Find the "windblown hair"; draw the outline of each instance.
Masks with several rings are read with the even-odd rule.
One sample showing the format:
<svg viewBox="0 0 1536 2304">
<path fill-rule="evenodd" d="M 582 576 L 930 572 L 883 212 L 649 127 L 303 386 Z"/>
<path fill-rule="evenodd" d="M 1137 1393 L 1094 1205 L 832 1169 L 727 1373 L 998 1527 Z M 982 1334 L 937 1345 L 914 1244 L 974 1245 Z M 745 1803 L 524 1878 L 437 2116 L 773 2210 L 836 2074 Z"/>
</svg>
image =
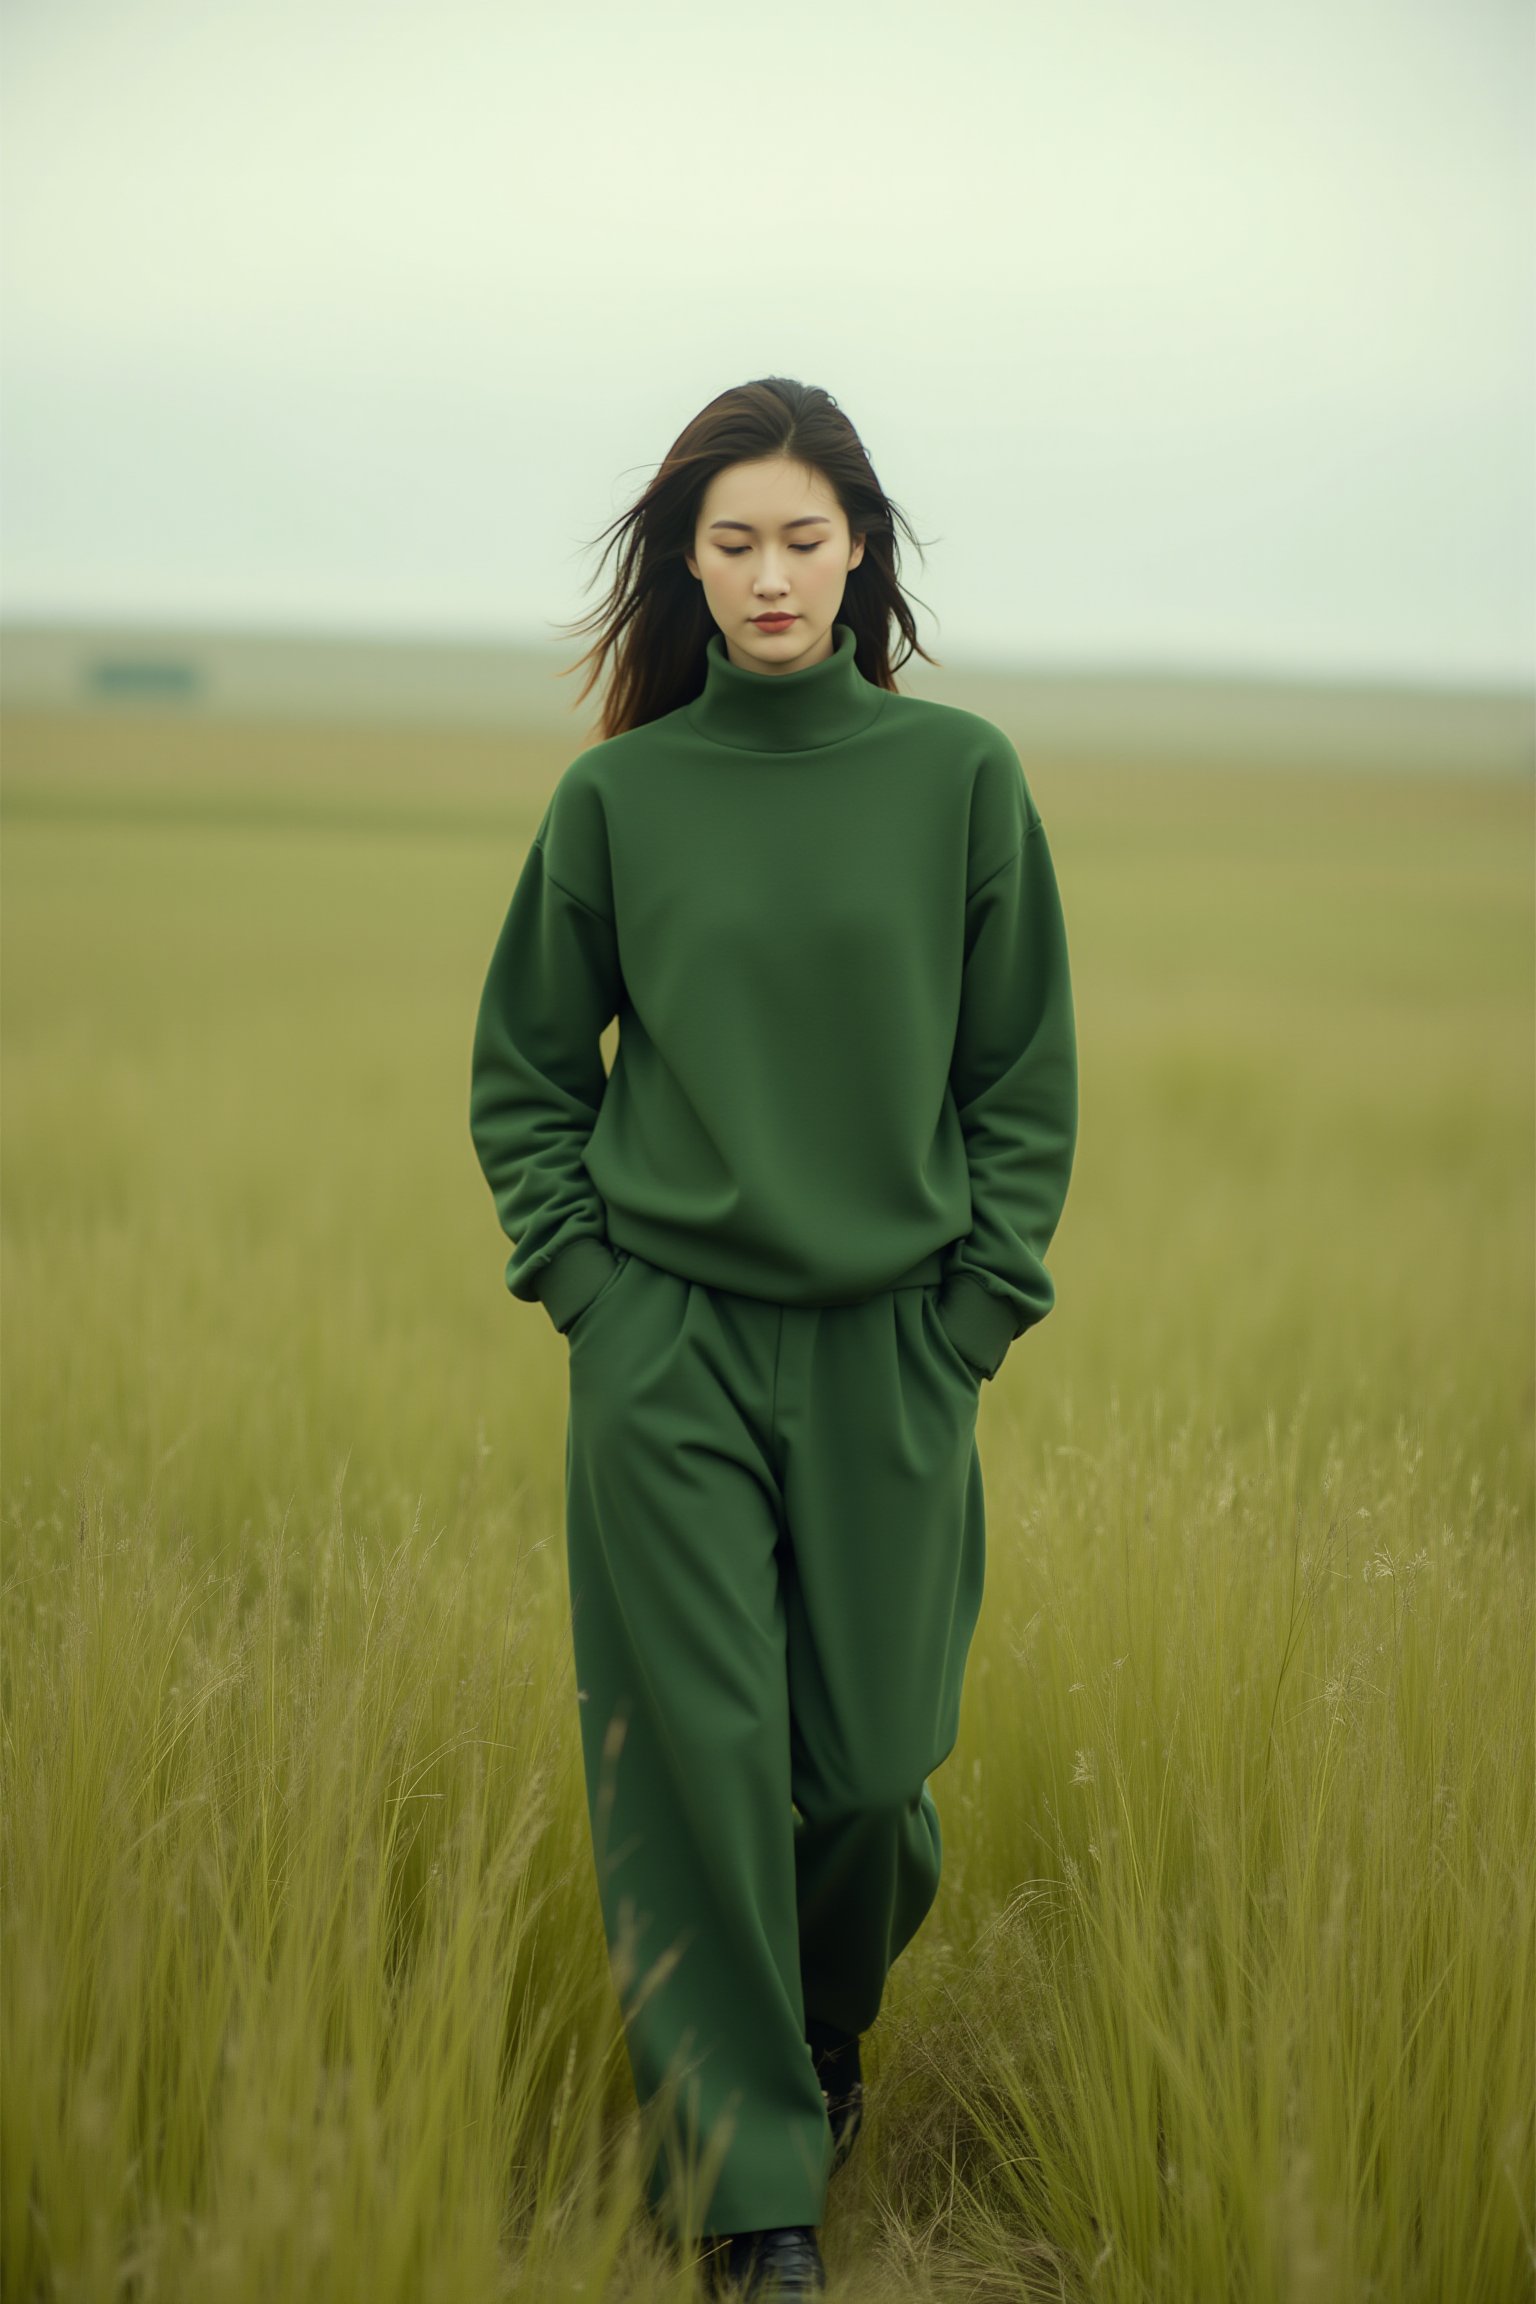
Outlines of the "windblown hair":
<svg viewBox="0 0 1536 2304">
<path fill-rule="evenodd" d="M 705 686 L 708 637 L 717 630 L 701 585 L 686 566 L 704 493 L 715 474 L 734 464 L 780 455 L 824 476 L 848 519 L 850 536 L 866 538 L 862 561 L 849 571 L 838 617 L 855 631 L 857 669 L 874 685 L 895 690 L 894 672 L 915 653 L 937 664 L 917 640 L 915 617 L 898 579 L 898 526 L 921 553 L 921 546 L 902 512 L 883 491 L 857 432 L 830 392 L 788 378 L 767 377 L 728 389 L 705 406 L 684 428 L 637 501 L 595 539 L 609 538 L 601 559 L 618 554 L 612 585 L 596 609 L 563 629 L 598 633 L 591 648 L 561 675 L 591 666 L 576 703 L 590 694 L 610 653 L 614 659 L 599 726 L 601 741 L 644 724 L 693 700 Z M 893 666 L 890 651 L 893 624 L 905 638 L 906 648 Z"/>
</svg>

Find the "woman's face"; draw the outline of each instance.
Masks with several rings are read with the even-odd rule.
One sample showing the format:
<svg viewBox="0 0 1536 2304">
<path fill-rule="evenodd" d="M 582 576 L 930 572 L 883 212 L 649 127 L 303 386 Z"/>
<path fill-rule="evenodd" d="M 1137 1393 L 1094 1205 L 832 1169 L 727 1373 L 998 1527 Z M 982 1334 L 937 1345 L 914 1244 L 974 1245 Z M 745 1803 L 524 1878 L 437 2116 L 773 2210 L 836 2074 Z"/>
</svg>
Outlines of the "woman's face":
<svg viewBox="0 0 1536 2304">
<path fill-rule="evenodd" d="M 700 582 L 732 663 L 746 669 L 780 674 L 810 667 L 833 652 L 832 627 L 843 599 L 847 573 L 863 559 L 864 538 L 851 539 L 847 519 L 830 484 L 821 474 L 777 454 L 727 467 L 712 478 L 701 501 L 687 567 Z M 773 611 L 791 617 L 788 623 L 765 627 L 756 620 Z"/>
</svg>

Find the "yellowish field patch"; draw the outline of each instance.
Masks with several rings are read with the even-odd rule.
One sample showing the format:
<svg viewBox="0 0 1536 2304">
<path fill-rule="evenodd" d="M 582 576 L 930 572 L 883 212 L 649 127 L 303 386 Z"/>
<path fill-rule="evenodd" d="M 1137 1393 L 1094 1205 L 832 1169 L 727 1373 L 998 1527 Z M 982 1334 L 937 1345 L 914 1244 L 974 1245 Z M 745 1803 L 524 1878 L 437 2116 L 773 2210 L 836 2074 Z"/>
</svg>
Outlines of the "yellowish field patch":
<svg viewBox="0 0 1536 2304">
<path fill-rule="evenodd" d="M 467 1132 L 469 1046 L 480 983 L 529 836 L 565 753 L 488 732 L 326 730 L 127 714 L 3 727 L 4 1921 L 0 2270 L 6 2295 L 489 2299 L 494 2295 L 684 2295 L 635 2213 L 634 2128 L 590 1876 L 563 1611 L 564 1344 L 500 1285 L 506 1253 Z M 933 1783 L 945 1828 L 946 1881 L 870 2039 L 871 2126 L 833 2195 L 824 2244 L 847 2297 L 1504 2298 L 1531 2280 L 1533 1267 L 1532 792 L 1499 780 L 1159 770 L 1038 763 L 1028 773 L 1051 832 L 1073 951 L 1082 1060 L 1081 1155 L 1051 1261 L 1060 1301 L 982 1396 L 991 1562 L 959 1747 Z"/>
</svg>

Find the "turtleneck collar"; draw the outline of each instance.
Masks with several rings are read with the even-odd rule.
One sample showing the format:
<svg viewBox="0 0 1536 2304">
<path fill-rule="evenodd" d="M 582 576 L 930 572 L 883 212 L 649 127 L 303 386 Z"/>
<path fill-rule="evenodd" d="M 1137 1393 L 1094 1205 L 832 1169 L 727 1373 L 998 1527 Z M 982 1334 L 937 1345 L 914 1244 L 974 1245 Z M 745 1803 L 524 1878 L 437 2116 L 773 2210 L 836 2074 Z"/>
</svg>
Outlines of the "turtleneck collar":
<svg viewBox="0 0 1536 2304">
<path fill-rule="evenodd" d="M 856 635 L 850 624 L 833 622 L 834 649 L 816 665 L 780 675 L 744 669 L 730 661 L 721 633 L 713 632 L 707 641 L 705 686 L 687 712 L 694 728 L 708 740 L 739 749 L 767 752 L 800 752 L 835 744 L 862 731 L 882 709 L 886 691 L 863 677 L 856 665 Z"/>
</svg>

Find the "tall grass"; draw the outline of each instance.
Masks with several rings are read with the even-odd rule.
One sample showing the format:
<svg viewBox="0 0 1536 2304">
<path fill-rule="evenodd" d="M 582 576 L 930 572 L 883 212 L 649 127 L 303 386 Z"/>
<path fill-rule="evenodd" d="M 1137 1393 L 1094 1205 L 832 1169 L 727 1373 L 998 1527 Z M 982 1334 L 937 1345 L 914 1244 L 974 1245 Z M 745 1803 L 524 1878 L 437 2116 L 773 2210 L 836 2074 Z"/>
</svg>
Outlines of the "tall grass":
<svg viewBox="0 0 1536 2304">
<path fill-rule="evenodd" d="M 584 1825 L 557 1716 L 548 1586 L 470 1555 L 449 1567 L 419 1527 L 385 1549 L 356 1540 L 341 1514 L 264 1546 L 254 1586 L 94 1500 L 53 1571 L 9 1592 L 12 1639 L 27 1658 L 8 1689 L 6 2070 L 3 2088 L 5 2290 L 194 2295 L 405 2298 L 497 2293 L 503 2237 L 540 2252 L 576 2230 L 587 2260 L 617 2251 L 634 2206 L 632 2173 L 597 2134 L 616 2069 L 598 1945 L 570 1908 Z"/>
<path fill-rule="evenodd" d="M 478 982 L 552 762 L 460 738 L 295 738 L 130 719 L 8 727 L 4 870 L 3 1857 L 0 2275 L 7 2298 L 683 2298 L 693 2285 L 642 2212 L 644 2156 L 592 1882 L 564 1609 L 562 1344 L 500 1289 L 504 1248 L 466 1138 L 467 1055 Z M 869 2039 L 870 2126 L 832 2193 L 823 2242 L 842 2297 L 1488 2300 L 1530 2295 L 1533 2257 L 1531 808 L 1523 786 L 1119 773 L 1037 774 L 1068 903 L 1084 1060 L 1083 1152 L 1052 1263 L 1060 1302 L 982 1397 L 990 1566 L 957 1751 L 938 1775 L 945 1881 Z"/>
<path fill-rule="evenodd" d="M 1009 2260 L 1038 2264 L 1037 2293 L 1220 2297 L 1517 2296 L 1529 2285 L 1532 2235 L 1532 1812 L 1527 1531 L 1463 1463 L 1432 1478 L 1406 1429 L 1391 1459 L 1364 1470 L 1339 1434 L 1317 1483 L 1297 1480 L 1295 1434 L 1252 1476 L 1191 1420 L 1170 1432 L 1126 1428 L 1100 1456 L 1042 1468 L 1029 1518 L 1031 1615 L 984 1658 L 971 1717 L 985 1784 L 1011 1777 L 1011 1795 L 981 1796 L 965 1824 L 994 1919 L 941 2014 L 913 2028 L 904 2062 L 910 2121 L 891 2191 L 908 2223 L 941 2214 L 1006 2294 Z M 1079 1552 L 1063 1529 L 1095 1532 Z"/>
</svg>

